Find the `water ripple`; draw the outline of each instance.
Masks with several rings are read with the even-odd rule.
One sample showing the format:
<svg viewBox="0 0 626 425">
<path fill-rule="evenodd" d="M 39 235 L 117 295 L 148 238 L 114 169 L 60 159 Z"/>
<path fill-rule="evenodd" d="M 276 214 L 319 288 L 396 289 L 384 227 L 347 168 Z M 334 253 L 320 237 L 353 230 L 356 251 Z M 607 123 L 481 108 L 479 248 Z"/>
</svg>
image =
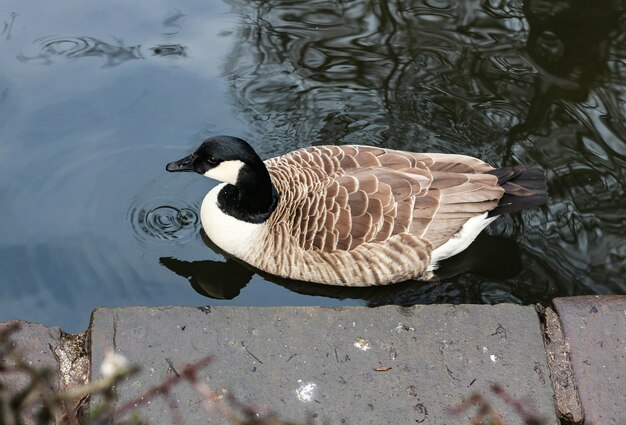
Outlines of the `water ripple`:
<svg viewBox="0 0 626 425">
<path fill-rule="evenodd" d="M 53 64 L 53 57 L 64 57 L 70 59 L 75 59 L 89 57 L 100 57 L 106 60 L 105 67 L 114 67 L 131 60 L 145 59 L 142 50 L 141 44 L 126 46 L 123 40 L 115 38 L 114 42 L 110 43 L 90 36 L 65 37 L 57 36 L 51 36 L 35 40 L 41 50 L 38 54 L 29 56 L 23 53 L 18 54 L 17 59 L 23 62 L 33 62 L 48 65 Z M 154 56 L 171 57 L 187 57 L 187 48 L 179 44 L 161 44 L 150 48 Z"/>
<path fill-rule="evenodd" d="M 81 36 L 77 37 L 45 37 L 35 41 L 41 46 L 41 52 L 35 56 L 27 56 L 23 54 L 18 55 L 18 59 L 23 62 L 38 61 L 44 64 L 51 64 L 53 56 L 60 56 L 72 59 L 84 57 L 102 57 L 106 59 L 106 66 L 111 67 L 116 66 L 129 60 L 143 59 L 140 45 L 129 46 L 125 46 L 122 40 L 115 40 L 115 44 L 105 42 L 94 37 L 86 36 Z"/>
<path fill-rule="evenodd" d="M 151 199 L 147 201 L 142 201 L 136 199 L 129 210 L 129 222 L 138 240 L 145 244 L 155 240 L 174 241 L 181 243 L 197 237 L 200 227 L 200 221 L 197 213 L 198 209 L 196 206 L 179 206 L 171 205 L 172 200 L 166 203 L 158 199 Z"/>
</svg>

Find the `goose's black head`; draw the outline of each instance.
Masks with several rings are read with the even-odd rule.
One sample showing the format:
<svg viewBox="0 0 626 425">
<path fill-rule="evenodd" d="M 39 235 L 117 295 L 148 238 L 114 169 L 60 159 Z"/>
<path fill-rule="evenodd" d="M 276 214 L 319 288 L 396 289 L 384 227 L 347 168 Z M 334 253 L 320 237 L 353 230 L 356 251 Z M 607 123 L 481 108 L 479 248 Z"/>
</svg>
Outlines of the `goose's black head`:
<svg viewBox="0 0 626 425">
<path fill-rule="evenodd" d="M 179 160 L 167 164 L 166 170 L 172 172 L 195 172 L 210 178 L 235 185 L 241 177 L 245 179 L 245 175 L 265 168 L 264 164 L 249 144 L 241 139 L 229 136 L 216 136 L 208 138 L 191 154 Z"/>
<path fill-rule="evenodd" d="M 218 198 L 219 207 L 229 215 L 245 221 L 258 223 L 266 220 L 276 207 L 278 200 L 278 193 L 273 186 L 269 173 L 262 160 L 248 143 L 241 139 L 229 136 L 215 136 L 207 139 L 190 155 L 179 160 L 167 164 L 166 170 L 172 172 L 195 172 L 216 180 L 228 183 L 219 193 Z"/>
</svg>

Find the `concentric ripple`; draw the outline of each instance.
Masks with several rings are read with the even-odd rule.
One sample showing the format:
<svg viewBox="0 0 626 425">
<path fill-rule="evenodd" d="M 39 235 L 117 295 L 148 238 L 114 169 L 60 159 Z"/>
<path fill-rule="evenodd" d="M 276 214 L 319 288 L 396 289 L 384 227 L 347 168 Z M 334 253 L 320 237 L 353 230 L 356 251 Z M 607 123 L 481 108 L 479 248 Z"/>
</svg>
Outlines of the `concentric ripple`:
<svg viewBox="0 0 626 425">
<path fill-rule="evenodd" d="M 151 201 L 140 203 L 135 203 L 129 211 L 129 217 L 131 226 L 136 236 L 142 243 L 146 243 L 152 240 L 176 241 L 181 242 L 194 238 L 198 235 L 200 224 L 196 206 L 182 206 L 168 205 L 172 202 L 167 203 L 151 200 Z"/>
<path fill-rule="evenodd" d="M 115 40 L 115 44 L 111 43 L 89 36 L 81 36 L 79 37 L 46 37 L 36 40 L 41 47 L 41 52 L 35 56 L 29 56 L 22 54 L 18 55 L 18 60 L 25 62 L 36 60 L 40 61 L 44 64 L 51 64 L 53 61 L 53 57 L 58 56 L 74 59 L 85 57 L 101 57 L 106 59 L 106 66 L 111 67 L 116 66 L 129 60 L 144 59 L 141 50 L 141 45 L 126 46 L 122 40 Z"/>
</svg>

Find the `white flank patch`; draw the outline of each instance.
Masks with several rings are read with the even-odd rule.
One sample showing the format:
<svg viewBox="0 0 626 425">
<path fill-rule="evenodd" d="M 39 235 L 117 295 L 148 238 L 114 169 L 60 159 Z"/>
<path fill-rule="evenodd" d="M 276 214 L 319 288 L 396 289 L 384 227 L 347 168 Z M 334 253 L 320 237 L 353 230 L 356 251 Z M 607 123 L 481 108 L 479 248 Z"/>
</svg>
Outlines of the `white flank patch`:
<svg viewBox="0 0 626 425">
<path fill-rule="evenodd" d="M 232 184 L 236 184 L 237 178 L 239 174 L 240 169 L 244 166 L 243 162 L 239 160 L 230 160 L 221 162 L 218 166 L 211 169 L 204 173 L 204 176 L 220 181 Z"/>
<path fill-rule="evenodd" d="M 462 227 L 461 230 L 454 235 L 446 242 L 432 252 L 431 258 L 431 262 L 429 266 L 429 271 L 435 270 L 438 266 L 438 262 L 451 257 L 465 250 L 476 238 L 484 228 L 498 217 L 487 217 L 487 213 L 470 218 Z"/>
<path fill-rule="evenodd" d="M 249 251 L 257 246 L 258 239 L 264 227 L 263 223 L 259 224 L 251 223 L 239 220 L 223 212 L 219 207 L 217 202 L 217 198 L 220 191 L 227 183 L 216 186 L 205 197 L 202 203 L 200 213 L 203 228 L 210 239 L 223 250 L 244 260 L 247 260 L 247 255 Z"/>
</svg>

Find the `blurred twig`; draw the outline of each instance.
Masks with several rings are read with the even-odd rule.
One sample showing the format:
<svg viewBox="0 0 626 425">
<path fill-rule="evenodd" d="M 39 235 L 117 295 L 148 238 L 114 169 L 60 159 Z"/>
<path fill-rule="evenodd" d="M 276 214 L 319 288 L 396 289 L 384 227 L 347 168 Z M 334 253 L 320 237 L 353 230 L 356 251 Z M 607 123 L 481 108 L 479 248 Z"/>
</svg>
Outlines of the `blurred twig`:
<svg viewBox="0 0 626 425">
<path fill-rule="evenodd" d="M 450 413 L 454 415 L 459 415 L 471 409 L 473 405 L 478 405 L 478 410 L 471 420 L 470 425 L 476 425 L 484 423 L 491 425 L 507 425 L 507 423 L 497 412 L 488 400 L 482 395 L 478 393 L 473 393 L 465 400 L 460 404 L 450 409 Z M 544 421 L 535 415 L 528 412 L 525 405 L 520 401 L 508 394 L 503 387 L 497 384 L 491 384 L 490 388 L 493 393 L 514 409 L 515 413 L 523 420 L 523 425 L 543 425 Z"/>
</svg>

